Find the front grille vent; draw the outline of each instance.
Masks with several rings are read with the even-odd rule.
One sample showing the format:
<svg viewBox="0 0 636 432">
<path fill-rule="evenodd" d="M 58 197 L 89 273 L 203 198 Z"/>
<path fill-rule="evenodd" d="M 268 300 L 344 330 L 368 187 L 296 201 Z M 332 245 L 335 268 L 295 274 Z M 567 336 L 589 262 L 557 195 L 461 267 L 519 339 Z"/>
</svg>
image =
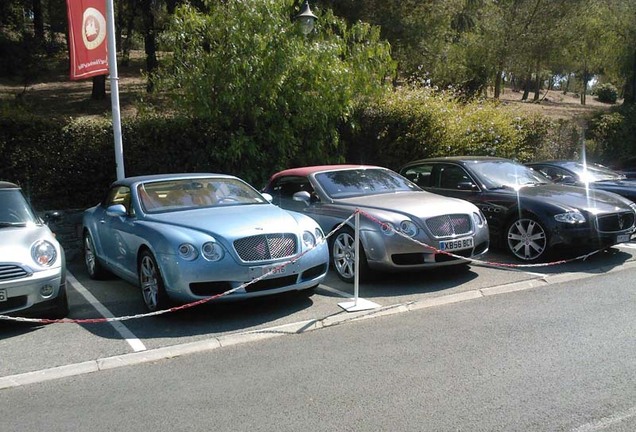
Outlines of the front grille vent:
<svg viewBox="0 0 636 432">
<path fill-rule="evenodd" d="M 17 265 L 11 264 L 0 264 L 0 280 L 4 281 L 5 280 L 10 280 L 23 278 L 28 276 L 30 274 L 25 269 Z"/>
<path fill-rule="evenodd" d="M 438 238 L 447 237 L 470 234 L 472 230 L 471 227 L 471 222 L 470 215 L 462 214 L 453 214 L 449 215 L 444 215 L 430 218 L 426 220 L 426 225 L 433 235 Z"/>
<path fill-rule="evenodd" d="M 627 230 L 633 226 L 635 221 L 633 212 L 622 212 L 612 214 L 599 216 L 597 219 L 598 229 L 600 232 L 607 233 L 612 233 Z"/>
<path fill-rule="evenodd" d="M 297 238 L 295 234 L 291 233 L 274 234 L 257 235 L 240 239 L 234 242 L 234 247 L 241 259 L 246 262 L 260 261 L 290 257 L 296 254 L 297 250 Z"/>
</svg>

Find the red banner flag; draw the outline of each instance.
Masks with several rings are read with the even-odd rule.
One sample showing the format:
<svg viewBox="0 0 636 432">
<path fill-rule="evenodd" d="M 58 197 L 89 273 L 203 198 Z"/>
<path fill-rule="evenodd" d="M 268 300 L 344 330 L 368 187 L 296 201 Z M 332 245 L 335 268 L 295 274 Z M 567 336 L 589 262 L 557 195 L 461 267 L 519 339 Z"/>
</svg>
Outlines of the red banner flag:
<svg viewBox="0 0 636 432">
<path fill-rule="evenodd" d="M 99 75 L 108 74 L 107 35 L 107 28 L 105 16 L 105 0 L 66 0 L 67 5 L 69 28 L 70 61 L 71 65 L 70 72 L 70 80 L 84 79 Z"/>
</svg>

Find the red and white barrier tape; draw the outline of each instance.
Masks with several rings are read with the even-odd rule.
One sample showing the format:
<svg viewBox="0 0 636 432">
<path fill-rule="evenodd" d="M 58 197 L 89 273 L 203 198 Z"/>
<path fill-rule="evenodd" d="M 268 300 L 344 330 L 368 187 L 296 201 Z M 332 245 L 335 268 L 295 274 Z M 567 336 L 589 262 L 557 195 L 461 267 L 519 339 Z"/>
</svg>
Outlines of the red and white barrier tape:
<svg viewBox="0 0 636 432">
<path fill-rule="evenodd" d="M 519 264 L 513 263 L 499 263 L 490 261 L 486 261 L 469 258 L 453 254 L 449 252 L 441 250 L 410 237 L 400 231 L 389 226 L 384 222 L 365 212 L 360 210 L 355 210 L 370 220 L 377 223 L 382 227 L 392 229 L 394 233 L 398 234 L 404 238 L 424 247 L 436 253 L 447 255 L 456 258 L 468 261 L 472 264 L 481 264 L 495 267 L 518 268 L 523 268 L 544 267 L 558 265 L 579 260 L 585 260 L 591 256 L 604 250 L 605 249 L 599 249 L 584 255 L 579 256 L 575 258 L 559 260 L 546 263 Z"/>
<path fill-rule="evenodd" d="M 435 253 L 444 254 L 473 264 L 509 268 L 528 268 L 552 266 L 563 264 L 579 260 L 584 260 L 604 249 L 600 249 L 574 258 L 544 263 L 525 264 L 503 263 L 472 259 L 457 255 L 444 251 L 412 238 L 401 232 L 390 227 L 384 222 L 363 211 L 356 209 L 354 213 L 344 220 L 312 248 L 280 264 L 261 276 L 222 293 L 192 302 L 157 311 L 140 314 L 116 317 L 84 319 L 72 319 L 68 318 L 56 319 L 15 317 L 0 315 L 0 320 L 45 324 L 58 323 L 92 324 L 97 323 L 124 321 L 161 315 L 194 307 L 228 295 L 238 290 L 242 289 L 267 277 L 299 259 L 327 240 L 331 236 L 338 231 L 352 219 L 357 213 L 378 224 L 385 229 L 390 228 L 395 233 Z"/>
<path fill-rule="evenodd" d="M 339 230 L 355 216 L 355 212 L 346 219 L 318 242 L 311 248 L 278 265 L 262 275 L 254 279 L 239 286 L 218 294 L 185 304 L 180 305 L 169 308 L 147 313 L 118 317 L 79 319 L 64 318 L 58 319 L 16 317 L 0 315 L 0 320 L 45 324 L 58 323 L 90 324 L 99 323 L 124 321 L 161 315 L 186 309 L 203 304 L 228 295 L 266 278 L 276 272 L 290 264 L 294 263 L 303 256 L 307 254 L 326 241 L 332 235 Z"/>
</svg>

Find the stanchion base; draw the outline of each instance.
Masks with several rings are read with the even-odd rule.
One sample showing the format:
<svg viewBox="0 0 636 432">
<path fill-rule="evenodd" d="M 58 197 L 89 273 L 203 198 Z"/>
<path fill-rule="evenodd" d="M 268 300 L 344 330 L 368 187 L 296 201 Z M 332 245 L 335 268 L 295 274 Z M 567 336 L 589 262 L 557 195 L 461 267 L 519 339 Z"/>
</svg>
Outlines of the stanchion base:
<svg viewBox="0 0 636 432">
<path fill-rule="evenodd" d="M 354 299 L 350 299 L 353 301 L 347 302 L 338 303 L 338 307 L 339 306 L 348 312 L 352 312 L 366 310 L 374 309 L 380 307 L 380 305 L 371 301 L 362 298 L 358 298 L 357 301 Z"/>
</svg>

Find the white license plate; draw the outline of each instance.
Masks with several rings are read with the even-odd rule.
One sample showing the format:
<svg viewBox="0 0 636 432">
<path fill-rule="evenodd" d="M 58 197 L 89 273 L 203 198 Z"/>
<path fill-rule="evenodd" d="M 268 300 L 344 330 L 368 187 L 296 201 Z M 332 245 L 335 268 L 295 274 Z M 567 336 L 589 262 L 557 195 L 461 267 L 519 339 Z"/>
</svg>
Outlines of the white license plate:
<svg viewBox="0 0 636 432">
<path fill-rule="evenodd" d="M 7 294 L 5 289 L 0 289 L 0 302 L 3 302 L 7 300 Z"/>
<path fill-rule="evenodd" d="M 250 275 L 252 279 L 260 277 L 267 274 L 267 278 L 284 276 L 286 275 L 295 273 L 296 263 L 289 263 L 285 265 L 280 264 L 268 266 L 256 267 L 250 267 Z M 268 274 L 270 272 L 272 273 Z"/>
<path fill-rule="evenodd" d="M 461 238 L 453 240 L 445 241 L 440 241 L 440 250 L 445 251 L 450 251 L 467 249 L 472 248 L 474 243 L 472 237 L 468 237 L 464 238 Z"/>
<path fill-rule="evenodd" d="M 623 234 L 625 235 L 618 235 L 617 238 L 617 243 L 629 242 L 631 237 L 631 235 L 627 234 Z"/>
</svg>

